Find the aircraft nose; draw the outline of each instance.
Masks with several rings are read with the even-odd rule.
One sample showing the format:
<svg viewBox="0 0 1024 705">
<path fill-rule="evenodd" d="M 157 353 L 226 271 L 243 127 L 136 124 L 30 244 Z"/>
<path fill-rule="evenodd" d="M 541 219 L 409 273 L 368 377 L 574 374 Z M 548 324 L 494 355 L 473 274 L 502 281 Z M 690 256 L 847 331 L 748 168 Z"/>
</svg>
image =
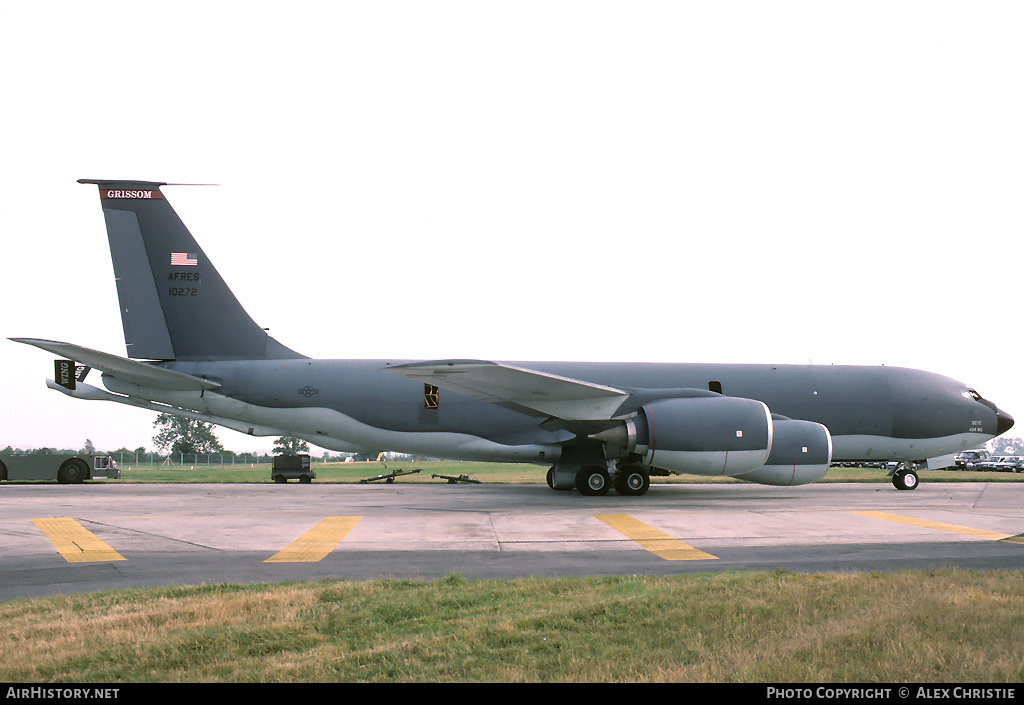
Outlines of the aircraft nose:
<svg viewBox="0 0 1024 705">
<path fill-rule="evenodd" d="M 1014 424 L 1014 420 L 1012 416 L 998 408 L 996 408 L 997 428 L 997 435 L 1001 435 L 1010 429 Z"/>
</svg>

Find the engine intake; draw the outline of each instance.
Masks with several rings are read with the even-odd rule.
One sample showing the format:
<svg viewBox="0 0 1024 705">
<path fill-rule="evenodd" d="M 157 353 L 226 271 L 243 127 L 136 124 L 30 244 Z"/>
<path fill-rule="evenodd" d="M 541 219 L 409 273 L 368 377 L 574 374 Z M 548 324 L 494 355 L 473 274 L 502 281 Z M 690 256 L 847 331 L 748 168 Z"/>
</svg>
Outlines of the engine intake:
<svg viewBox="0 0 1024 705">
<path fill-rule="evenodd" d="M 824 477 L 830 465 L 832 454 L 832 443 L 830 433 L 824 425 L 808 421 L 784 419 L 773 421 L 774 431 L 771 452 L 764 466 L 754 471 L 736 476 L 741 480 L 770 485 L 787 486 L 806 484 L 816 482 Z"/>
</svg>

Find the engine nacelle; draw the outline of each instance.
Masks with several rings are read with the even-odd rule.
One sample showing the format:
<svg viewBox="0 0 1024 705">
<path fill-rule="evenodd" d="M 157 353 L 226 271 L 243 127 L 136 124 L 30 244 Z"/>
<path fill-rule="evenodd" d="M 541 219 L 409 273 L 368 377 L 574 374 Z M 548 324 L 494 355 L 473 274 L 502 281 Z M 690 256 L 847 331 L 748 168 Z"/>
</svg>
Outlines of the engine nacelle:
<svg viewBox="0 0 1024 705">
<path fill-rule="evenodd" d="M 773 422 L 774 431 L 771 452 L 764 466 L 751 472 L 739 475 L 736 479 L 770 485 L 789 486 L 816 482 L 824 477 L 830 465 L 832 454 L 832 441 L 828 429 L 823 425 L 809 421 L 781 419 Z"/>
<path fill-rule="evenodd" d="M 730 397 L 699 397 L 658 400 L 644 405 L 639 414 L 627 423 L 627 435 L 636 452 L 643 454 L 646 465 L 673 472 L 712 476 L 732 476 L 748 473 L 763 466 L 769 457 L 773 442 L 773 423 L 767 406 L 759 401 Z"/>
</svg>

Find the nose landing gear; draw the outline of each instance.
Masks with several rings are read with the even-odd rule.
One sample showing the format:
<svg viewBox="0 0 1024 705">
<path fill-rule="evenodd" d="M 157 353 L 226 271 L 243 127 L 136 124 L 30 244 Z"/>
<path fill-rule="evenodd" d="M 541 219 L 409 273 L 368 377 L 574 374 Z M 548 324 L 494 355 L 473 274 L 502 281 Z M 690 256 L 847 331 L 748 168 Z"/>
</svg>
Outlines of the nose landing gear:
<svg viewBox="0 0 1024 705">
<path fill-rule="evenodd" d="M 913 490 L 917 488 L 919 484 L 919 480 L 914 463 L 902 463 L 891 473 L 892 483 L 897 490 Z"/>
</svg>

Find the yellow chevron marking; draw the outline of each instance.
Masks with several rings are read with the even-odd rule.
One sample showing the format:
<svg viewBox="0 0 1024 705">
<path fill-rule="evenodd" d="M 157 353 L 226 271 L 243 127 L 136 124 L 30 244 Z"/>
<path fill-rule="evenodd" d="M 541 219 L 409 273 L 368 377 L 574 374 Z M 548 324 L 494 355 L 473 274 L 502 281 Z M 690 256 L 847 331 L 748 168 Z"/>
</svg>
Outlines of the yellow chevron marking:
<svg viewBox="0 0 1024 705">
<path fill-rule="evenodd" d="M 362 518 L 361 516 L 337 516 L 324 518 L 315 526 L 303 534 L 281 551 L 263 562 L 267 563 L 310 562 L 318 562 L 332 552 Z"/>
<path fill-rule="evenodd" d="M 628 515 L 622 514 L 602 514 L 595 517 L 633 541 L 643 548 L 665 560 L 716 560 L 717 557 L 699 550 Z"/>
<path fill-rule="evenodd" d="M 73 518 L 40 518 L 31 520 L 67 562 L 72 563 L 105 562 L 127 560 L 110 546 L 85 528 Z"/>
</svg>

